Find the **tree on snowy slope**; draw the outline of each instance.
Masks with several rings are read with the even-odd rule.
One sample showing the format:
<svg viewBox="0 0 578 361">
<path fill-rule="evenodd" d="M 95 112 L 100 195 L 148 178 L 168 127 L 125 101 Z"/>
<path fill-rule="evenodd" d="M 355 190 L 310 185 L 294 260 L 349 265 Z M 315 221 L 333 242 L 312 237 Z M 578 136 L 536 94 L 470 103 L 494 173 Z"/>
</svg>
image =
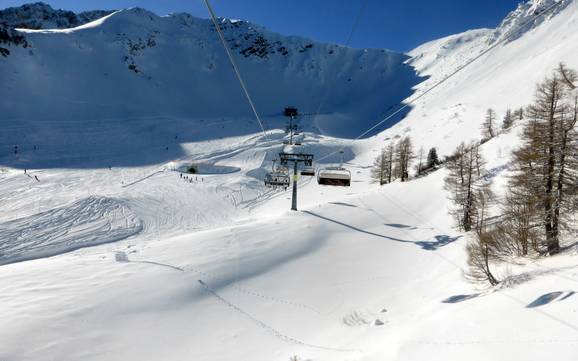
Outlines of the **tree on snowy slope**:
<svg viewBox="0 0 578 361">
<path fill-rule="evenodd" d="M 505 131 L 510 129 L 514 122 L 514 117 L 511 110 L 509 109 L 507 109 L 502 124 L 502 129 L 505 130 Z"/>
<path fill-rule="evenodd" d="M 490 262 L 496 258 L 495 254 L 496 242 L 499 236 L 497 232 L 492 230 L 493 231 L 484 232 L 476 235 L 472 242 L 468 243 L 466 250 L 468 257 L 468 270 L 466 274 L 467 278 L 475 282 L 481 282 L 488 281 L 493 286 L 499 283 L 499 282 L 492 273 L 490 269 Z"/>
<path fill-rule="evenodd" d="M 427 169 L 431 169 L 440 164 L 440 161 L 437 153 L 437 149 L 433 146 L 429 151 L 428 153 L 426 165 Z"/>
<path fill-rule="evenodd" d="M 379 154 L 376 158 L 374 162 L 373 166 L 371 170 L 371 175 L 373 180 L 381 185 L 391 182 L 392 179 L 393 147 L 394 146 L 390 145 L 387 147 L 382 149 Z"/>
<path fill-rule="evenodd" d="M 421 175 L 426 169 L 424 162 L 425 155 L 425 151 L 423 147 L 420 147 L 420 148 L 417 155 L 418 163 L 416 166 L 416 170 L 418 175 Z"/>
<path fill-rule="evenodd" d="M 451 212 L 461 229 L 465 231 L 475 230 L 475 234 L 467 246 L 468 262 L 469 269 L 466 275 L 469 279 L 478 282 L 487 281 L 492 285 L 496 285 L 499 281 L 495 278 L 490 269 L 490 264 L 492 260 L 498 259 L 497 244 L 498 239 L 496 230 L 488 228 L 487 222 L 489 210 L 494 200 L 494 196 L 491 190 L 491 183 L 485 176 L 485 162 L 479 150 L 479 144 L 475 143 L 466 146 L 463 142 L 446 162 L 449 173 L 445 180 L 445 187 L 450 193 L 450 198 L 454 204 L 454 208 Z"/>
<path fill-rule="evenodd" d="M 483 124 L 482 125 L 482 141 L 486 141 L 492 138 L 496 135 L 496 121 L 497 117 L 495 111 L 492 109 L 488 109 L 486 113 L 486 116 Z"/>
<path fill-rule="evenodd" d="M 520 121 L 524 119 L 524 109 L 522 107 L 517 110 L 516 109 L 513 113 L 514 122 L 516 120 L 518 120 Z"/>
<path fill-rule="evenodd" d="M 411 163 L 414 157 L 413 145 L 410 137 L 406 136 L 398 142 L 395 148 L 395 166 L 394 170 L 395 178 L 399 178 L 403 182 L 409 180 L 409 171 Z"/>
<path fill-rule="evenodd" d="M 454 204 L 454 208 L 451 212 L 460 228 L 467 232 L 475 229 L 479 233 L 483 230 L 484 222 L 486 216 L 485 209 L 481 209 L 487 206 L 490 195 L 489 191 L 490 183 L 483 178 L 485 162 L 480 152 L 478 144 L 471 144 L 467 147 L 463 142 L 456 150 L 452 156 L 448 157 L 447 166 L 449 173 L 445 180 L 445 187 L 450 193 L 450 198 Z"/>
<path fill-rule="evenodd" d="M 552 255 L 560 251 L 560 233 L 567 225 L 568 217 L 573 213 L 573 205 L 576 200 L 576 185 L 578 170 L 578 159 L 576 148 L 578 139 L 574 128 L 577 120 L 578 110 L 578 101 L 573 91 L 578 78 L 577 73 L 561 64 L 553 74 L 537 86 L 535 100 L 526 112 L 530 120 L 525 127 L 523 135 L 523 146 L 514 153 L 514 174 L 510 181 L 509 191 L 504 207 L 506 224 L 511 225 L 510 232 L 515 232 L 511 246 L 522 255 L 526 255 L 529 249 Z M 538 237 L 545 239 L 545 244 L 538 245 L 536 241 Z M 534 234 L 538 225 L 542 228 L 541 235 Z"/>
</svg>

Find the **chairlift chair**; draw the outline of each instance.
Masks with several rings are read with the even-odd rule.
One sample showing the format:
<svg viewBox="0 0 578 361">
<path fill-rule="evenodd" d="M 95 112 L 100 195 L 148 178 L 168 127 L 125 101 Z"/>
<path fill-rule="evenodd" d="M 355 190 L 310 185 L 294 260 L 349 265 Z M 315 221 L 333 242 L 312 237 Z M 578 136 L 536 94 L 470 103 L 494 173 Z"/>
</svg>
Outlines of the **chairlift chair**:
<svg viewBox="0 0 578 361">
<path fill-rule="evenodd" d="M 289 173 L 275 171 L 267 173 L 264 182 L 267 187 L 275 188 L 278 187 L 288 188 L 290 184 L 290 178 L 288 174 Z"/>
<path fill-rule="evenodd" d="M 315 176 L 315 171 L 314 167 L 310 166 L 305 166 L 300 172 L 301 175 L 304 176 Z"/>
<path fill-rule="evenodd" d="M 350 186 L 351 182 L 351 175 L 350 171 L 344 168 L 340 167 L 326 167 L 318 171 L 317 178 L 318 184 L 322 185 L 337 186 Z"/>
</svg>

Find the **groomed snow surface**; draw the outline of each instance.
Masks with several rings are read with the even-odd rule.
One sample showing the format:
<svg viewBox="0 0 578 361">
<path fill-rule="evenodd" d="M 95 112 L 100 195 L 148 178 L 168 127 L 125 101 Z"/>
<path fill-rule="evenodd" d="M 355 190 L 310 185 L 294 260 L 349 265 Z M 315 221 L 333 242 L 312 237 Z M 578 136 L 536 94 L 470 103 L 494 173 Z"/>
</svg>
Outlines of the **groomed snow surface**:
<svg viewBox="0 0 578 361">
<path fill-rule="evenodd" d="M 299 179 L 299 212 L 290 212 L 290 191 L 273 191 L 264 187 L 261 180 L 282 147 L 283 132 L 274 129 L 266 141 L 247 117 L 183 117 L 146 117 L 136 114 L 125 117 L 56 119 L 38 126 L 34 118 L 3 120 L 2 149 L 10 149 L 16 137 L 20 146 L 17 156 L 4 152 L 0 178 L 0 360 L 124 360 L 263 360 L 365 361 L 380 360 L 575 360 L 578 349 L 578 271 L 576 251 L 571 247 L 559 256 L 537 260 L 523 259 L 498 271 L 498 277 L 508 280 L 496 288 L 481 287 L 465 280 L 467 235 L 456 231 L 447 212 L 450 205 L 443 187 L 444 169 L 410 182 L 379 186 L 370 182 L 370 166 L 385 140 L 410 134 L 418 148 L 437 146 L 441 154 L 449 154 L 462 140 L 477 139 L 485 108 L 494 107 L 501 116 L 505 110 L 530 103 L 535 82 L 543 78 L 560 60 L 578 69 L 578 4 L 574 1 L 560 14 L 495 50 L 441 87 L 419 100 L 401 122 L 376 136 L 354 142 L 306 131 L 301 149 L 321 157 L 345 145 L 345 167 L 352 172 L 352 185 L 346 188 L 319 186 L 312 177 Z M 425 45 L 410 54 L 418 73 L 432 77 L 415 88 L 416 95 L 488 44 L 479 40 L 488 33 L 483 29 Z M 496 193 L 503 194 L 512 150 L 519 144 L 520 123 L 513 130 L 482 145 Z M 26 127 L 57 130 L 54 140 L 41 132 L 27 134 Z M 199 166 L 197 175 L 180 173 L 192 164 Z M 320 165 L 337 165 L 337 155 Z M 270 115 L 270 123 L 282 121 Z M 97 143 L 106 138 L 106 148 Z M 69 36 L 62 33 L 42 36 Z"/>
</svg>

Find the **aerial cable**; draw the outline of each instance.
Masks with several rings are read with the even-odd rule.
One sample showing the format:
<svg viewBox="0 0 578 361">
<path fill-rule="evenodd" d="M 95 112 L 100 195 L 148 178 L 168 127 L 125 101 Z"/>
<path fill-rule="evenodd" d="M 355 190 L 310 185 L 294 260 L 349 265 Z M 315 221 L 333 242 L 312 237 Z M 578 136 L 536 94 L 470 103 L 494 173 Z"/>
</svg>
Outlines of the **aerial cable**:
<svg viewBox="0 0 578 361">
<path fill-rule="evenodd" d="M 257 120 L 260 126 L 266 141 L 270 141 L 269 140 L 262 121 L 258 113 L 250 95 L 244 82 L 237 65 L 230 50 L 226 40 L 224 37 L 214 12 L 208 0 L 203 0 L 207 8 L 217 32 L 221 42 L 227 54 L 229 59 L 246 97 Z"/>
<path fill-rule="evenodd" d="M 543 11 L 537 14 L 534 14 L 530 19 L 514 29 L 510 30 L 503 39 L 495 43 L 475 57 L 471 59 L 447 76 L 419 95 L 407 102 L 401 107 L 394 112 L 371 127 L 355 138 L 349 141 L 351 142 L 358 140 L 372 131 L 376 128 L 392 118 L 411 105 L 438 87 L 470 65 L 509 39 L 518 30 L 526 26 L 539 17 L 543 16 L 550 12 L 563 3 L 560 1 L 555 3 Z M 324 156 L 317 160 L 318 162 L 338 153 L 344 149 L 342 146 L 341 148 Z"/>
<path fill-rule="evenodd" d="M 349 33 L 344 46 L 348 47 L 358 26 L 361 19 L 363 13 L 367 4 L 367 0 L 362 0 L 361 6 L 354 21 L 350 32 Z M 332 77 L 329 85 L 326 89 L 322 98 L 313 116 L 313 122 L 314 122 L 327 99 L 330 90 L 338 77 Z"/>
</svg>

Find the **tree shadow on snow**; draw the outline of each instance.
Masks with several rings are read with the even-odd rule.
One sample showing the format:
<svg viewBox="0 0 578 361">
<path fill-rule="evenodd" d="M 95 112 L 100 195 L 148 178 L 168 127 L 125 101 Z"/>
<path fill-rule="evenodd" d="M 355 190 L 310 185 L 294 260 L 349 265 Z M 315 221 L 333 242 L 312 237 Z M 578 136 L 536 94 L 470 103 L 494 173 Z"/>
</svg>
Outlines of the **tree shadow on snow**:
<svg viewBox="0 0 578 361">
<path fill-rule="evenodd" d="M 555 301 L 562 301 L 571 297 L 576 293 L 573 291 L 555 291 L 557 292 L 552 292 L 542 295 L 532 302 L 525 307 L 528 308 L 534 308 L 546 305 Z"/>
<path fill-rule="evenodd" d="M 453 304 L 458 303 L 472 299 L 477 297 L 481 295 L 478 293 L 474 293 L 476 294 L 462 295 L 457 295 L 451 296 L 441 301 L 443 303 Z"/>
<path fill-rule="evenodd" d="M 324 216 L 318 214 L 307 210 L 302 212 L 304 213 L 342 226 L 343 226 L 358 232 L 377 237 L 398 242 L 405 243 L 414 244 L 420 247 L 424 250 L 431 251 L 435 251 L 440 248 L 449 244 L 461 238 L 461 236 L 453 237 L 446 235 L 437 235 L 434 237 L 437 241 L 416 241 L 406 240 L 385 235 L 365 230 L 360 228 L 334 219 Z"/>
<path fill-rule="evenodd" d="M 413 230 L 417 227 L 408 225 L 400 224 L 390 223 L 392 224 L 385 224 L 386 226 L 396 228 L 408 229 Z"/>
<path fill-rule="evenodd" d="M 352 207 L 357 208 L 358 206 L 351 204 L 343 202 L 329 202 L 329 204 L 344 206 L 348 207 Z"/>
<path fill-rule="evenodd" d="M 348 228 L 358 232 L 377 237 L 395 241 L 397 242 L 410 243 L 414 243 L 414 242 L 397 238 L 392 237 L 364 230 L 360 228 L 344 223 L 343 222 L 326 217 L 310 211 L 304 211 L 302 212 L 318 218 L 337 224 Z"/>
<path fill-rule="evenodd" d="M 420 246 L 425 250 L 435 251 L 436 250 L 442 247 L 454 242 L 462 237 L 462 236 L 453 237 L 446 235 L 437 235 L 434 237 L 436 241 L 421 241 L 415 242 L 416 244 Z"/>
</svg>

